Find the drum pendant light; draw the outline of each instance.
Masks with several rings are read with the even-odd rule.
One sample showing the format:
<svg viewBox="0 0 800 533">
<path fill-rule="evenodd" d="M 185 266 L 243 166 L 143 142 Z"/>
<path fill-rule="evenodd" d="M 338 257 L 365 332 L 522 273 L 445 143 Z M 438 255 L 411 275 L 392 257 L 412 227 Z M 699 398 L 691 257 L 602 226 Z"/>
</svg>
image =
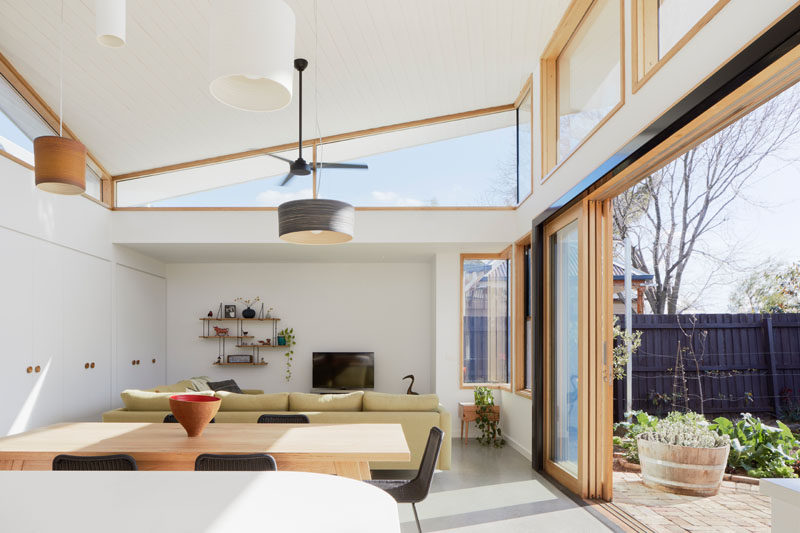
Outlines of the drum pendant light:
<svg viewBox="0 0 800 533">
<path fill-rule="evenodd" d="M 352 240 L 354 224 L 354 207 L 346 202 L 327 199 L 303 199 L 283 203 L 278 207 L 279 229 L 279 237 L 283 240 L 293 243 L 318 245 L 323 244 L 340 244 Z"/>
<path fill-rule="evenodd" d="M 210 64 L 211 80 L 209 89 L 212 95 L 222 103 L 241 110 L 263 112 L 281 109 L 290 103 L 292 96 L 293 66 L 295 38 L 295 14 L 283 0 L 211 0 Z"/>
<path fill-rule="evenodd" d="M 63 137 L 63 0 L 61 4 L 61 26 L 59 68 L 59 136 L 42 136 L 34 139 L 34 165 L 35 183 L 38 188 L 47 192 L 66 195 L 82 194 L 85 190 L 86 155 L 87 151 L 84 145 L 75 140 Z"/>
<path fill-rule="evenodd" d="M 103 45 L 114 48 L 124 46 L 126 41 L 126 0 L 95 0 L 96 26 L 96 33 L 98 42 Z"/>
</svg>

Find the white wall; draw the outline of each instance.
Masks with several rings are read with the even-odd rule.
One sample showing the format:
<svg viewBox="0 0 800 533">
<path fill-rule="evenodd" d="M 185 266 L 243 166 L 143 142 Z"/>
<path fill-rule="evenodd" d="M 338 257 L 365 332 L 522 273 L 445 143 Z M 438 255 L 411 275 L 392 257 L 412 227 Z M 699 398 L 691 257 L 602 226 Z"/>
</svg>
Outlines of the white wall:
<svg viewBox="0 0 800 533">
<path fill-rule="evenodd" d="M 311 387 L 311 353 L 315 351 L 375 351 L 375 391 L 404 393 L 408 383 L 400 379 L 409 373 L 416 376 L 415 391 L 422 393 L 431 392 L 431 341 L 433 334 L 432 265 L 427 263 L 256 263 L 249 264 L 167 264 L 168 291 L 167 304 L 168 381 L 172 382 L 192 376 L 207 375 L 215 379 L 234 378 L 242 387 L 263 389 L 267 391 L 309 391 Z M 217 355 L 217 341 L 197 338 L 202 332 L 201 318 L 211 309 L 216 313 L 219 303 L 234 304 L 234 298 L 260 296 L 266 307 L 274 307 L 273 315 L 281 318 L 280 327 L 292 327 L 297 337 L 291 383 L 285 381 L 285 359 L 282 350 L 262 350 L 262 354 L 269 363 L 268 367 L 212 367 Z M 271 322 L 251 323 L 246 324 L 249 332 L 262 338 L 271 336 Z M 249 353 L 248 349 L 233 349 L 227 353 Z"/>
<path fill-rule="evenodd" d="M 158 262 L 127 252 L 115 253 L 110 236 L 111 212 L 83 197 L 64 197 L 36 190 L 32 171 L 4 158 L 0 159 L 0 265 L 0 334 L 5 340 L 0 361 L 0 375 L 7 377 L 8 383 L 0 409 L 0 434 L 14 433 L 59 421 L 98 420 L 101 412 L 109 408 L 118 392 L 114 386 L 115 362 L 114 327 L 114 266 L 126 262 L 158 271 Z M 39 366 L 42 371 L 27 373 L 29 367 Z M 94 368 L 85 369 L 86 363 L 94 363 Z"/>
</svg>

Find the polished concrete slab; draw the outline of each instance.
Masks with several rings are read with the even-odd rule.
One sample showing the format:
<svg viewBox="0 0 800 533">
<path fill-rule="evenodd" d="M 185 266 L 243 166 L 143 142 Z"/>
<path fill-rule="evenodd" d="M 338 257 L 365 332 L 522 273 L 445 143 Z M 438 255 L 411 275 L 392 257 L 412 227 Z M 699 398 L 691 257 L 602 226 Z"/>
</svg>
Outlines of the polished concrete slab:
<svg viewBox="0 0 800 533">
<path fill-rule="evenodd" d="M 453 439 L 452 470 L 436 472 L 429 497 L 417 506 L 424 532 L 489 532 L 500 531 L 504 533 L 521 532 L 607 532 L 612 530 L 586 506 L 578 503 L 562 492 L 541 475 L 531 469 L 530 461 L 508 445 L 499 449 L 483 447 L 471 438 L 465 447 L 460 439 Z M 413 513 L 410 504 L 399 504 L 399 511 L 403 532 L 416 532 Z M 372 472 L 375 478 L 411 477 L 413 473 L 404 475 L 389 471 Z"/>
</svg>

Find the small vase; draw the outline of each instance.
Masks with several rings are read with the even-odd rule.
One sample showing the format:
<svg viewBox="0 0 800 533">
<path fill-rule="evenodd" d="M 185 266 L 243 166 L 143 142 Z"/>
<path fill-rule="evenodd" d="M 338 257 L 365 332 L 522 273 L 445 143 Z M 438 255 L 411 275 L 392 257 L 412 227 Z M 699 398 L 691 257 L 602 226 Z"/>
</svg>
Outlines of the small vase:
<svg viewBox="0 0 800 533">
<path fill-rule="evenodd" d="M 284 336 L 278 336 L 277 339 L 277 345 L 282 346 L 286 345 L 286 340 Z"/>
<path fill-rule="evenodd" d="M 242 311 L 242 317 L 247 319 L 251 319 L 255 317 L 256 313 L 255 310 L 254 310 L 249 307 Z"/>
</svg>

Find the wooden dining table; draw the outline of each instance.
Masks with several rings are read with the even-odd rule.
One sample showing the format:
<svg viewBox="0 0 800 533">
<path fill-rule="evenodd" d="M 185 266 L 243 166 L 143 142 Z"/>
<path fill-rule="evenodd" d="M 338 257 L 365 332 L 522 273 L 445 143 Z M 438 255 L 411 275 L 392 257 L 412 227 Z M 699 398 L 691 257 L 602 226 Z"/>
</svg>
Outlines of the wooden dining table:
<svg viewBox="0 0 800 533">
<path fill-rule="evenodd" d="M 400 424 L 269 424 L 223 423 L 209 424 L 201 436 L 189 438 L 180 424 L 150 423 L 62 423 L 0 438 L 0 470 L 51 470 L 53 458 L 59 454 L 83 455 L 128 454 L 135 459 L 140 470 L 193 470 L 196 457 L 201 453 L 233 454 L 268 453 L 274 457 L 279 470 L 312 472 L 337 475 L 359 480 L 370 479 L 369 461 L 410 461 L 410 452 Z"/>
</svg>

